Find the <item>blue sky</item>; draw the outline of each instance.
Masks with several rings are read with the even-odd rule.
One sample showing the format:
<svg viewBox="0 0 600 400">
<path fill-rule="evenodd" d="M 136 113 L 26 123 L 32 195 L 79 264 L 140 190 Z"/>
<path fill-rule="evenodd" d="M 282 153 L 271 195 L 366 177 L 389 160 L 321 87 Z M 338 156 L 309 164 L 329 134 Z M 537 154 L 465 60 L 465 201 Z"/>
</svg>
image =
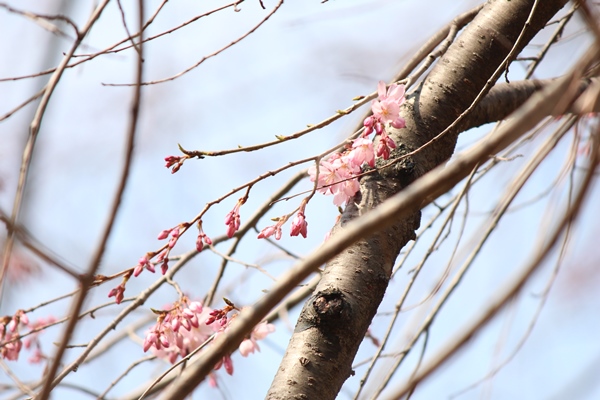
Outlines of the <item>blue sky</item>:
<svg viewBox="0 0 600 400">
<path fill-rule="evenodd" d="M 177 143 L 189 149 L 216 150 L 270 141 L 277 135 L 294 133 L 351 105 L 353 97 L 374 92 L 378 80 L 389 80 L 417 48 L 444 23 L 474 6 L 475 2 L 361 1 L 330 1 L 322 5 L 319 1 L 286 3 L 264 26 L 235 46 L 174 81 L 145 87 L 133 168 L 125 198 L 100 273 L 111 274 L 134 265 L 142 254 L 157 247 L 156 235 L 164 229 L 194 217 L 206 203 L 266 171 L 329 148 L 344 139 L 361 119 L 361 110 L 299 140 L 256 153 L 189 161 L 174 176 L 162 165 L 164 156 L 178 154 Z M 38 140 L 21 220 L 38 240 L 82 271 L 86 268 L 104 223 L 119 175 L 132 88 L 101 85 L 133 82 L 133 52 L 105 55 L 65 73 L 49 106 Z M 597 323 L 592 316 L 600 304 L 591 282 L 598 282 L 591 266 L 599 259 L 593 238 L 598 236 L 597 188 L 573 234 L 572 246 L 533 332 L 519 353 L 494 379 L 456 398 L 552 398 L 573 386 L 591 388 L 577 398 L 596 398 L 600 389 L 586 381 L 577 383 L 587 369 L 598 363 Z M 507 215 L 432 329 L 427 356 L 438 348 L 483 306 L 491 293 L 523 264 L 540 234 L 540 227 L 553 219 L 544 209 L 565 194 L 564 186 L 556 185 L 555 194 Z M 536 296 L 551 276 L 553 265 L 544 266 L 520 298 L 473 340 L 473 344 L 418 389 L 413 398 L 444 398 L 476 382 L 510 353 L 528 327 L 540 299 Z M 177 73 L 240 36 L 267 14 L 255 0 L 240 5 L 241 12 L 226 10 L 145 45 L 145 80 L 161 79 Z M 0 9 L 0 34 L 13 39 L 0 42 L 0 77 L 28 74 L 56 64 L 71 41 L 54 38 L 33 22 Z M 283 322 L 265 343 L 260 354 L 246 359 L 234 355 L 235 376 L 218 375 L 225 398 L 259 398 L 265 395 L 291 333 Z M 519 151 L 523 156 L 490 173 L 471 193 L 464 237 L 451 268 L 455 268 L 468 253 L 494 203 L 544 137 L 540 137 Z M 0 206 L 10 212 L 22 149 L 34 108 L 29 106 L 1 124 L 0 175 L 3 181 Z M 74 289 L 76 283 L 42 263 L 43 276 L 26 285 L 7 288 L 0 312 L 10 314 Z M 143 355 L 139 345 L 129 340 L 67 379 L 102 391 L 126 366 Z M 338 214 L 329 197 L 315 197 L 308 206 L 309 239 L 285 238 L 280 242 L 302 256 L 318 246 Z M 250 304 L 271 286 L 271 279 L 231 263 L 226 274 L 223 294 L 241 304 Z M 578 22 L 564 34 L 569 39 L 551 51 L 536 77 L 551 77 L 563 73 L 589 43 Z M 294 260 L 267 243 L 249 237 L 242 244 L 235 258 L 262 265 L 274 276 L 280 275 Z M 198 257 L 176 277 L 184 290 L 201 299 L 212 281 L 220 259 L 209 252 Z M 116 3 L 111 4 L 86 40 L 79 54 L 98 51 L 125 37 Z M 169 2 L 149 30 L 149 35 L 160 33 L 224 2 L 190 1 Z M 552 185 L 571 144 L 566 138 L 516 199 L 516 204 L 530 200 Z M 408 303 L 415 304 L 429 291 L 446 264 L 460 227 L 457 219 L 446 245 L 434 254 Z M 3 114 L 40 89 L 46 77 L 0 83 L 0 109 Z M 243 220 L 291 175 L 291 171 L 256 185 L 241 212 Z M 391 311 L 408 277 L 407 271 L 418 261 L 429 243 L 424 242 L 392 283 L 379 312 Z M 240 196 L 236 195 L 213 208 L 204 220 L 205 231 L 213 237 L 224 233 L 223 218 Z M 400 348 L 432 303 L 402 314 L 400 326 L 390 342 Z M 120 310 L 115 306 L 101 312 L 75 333 L 74 343 L 85 343 Z M 114 396 L 127 393 L 163 367 L 144 364 L 111 392 Z M 87 19 L 94 1 L 73 2 L 65 13 L 80 25 Z M 12 1 L 12 6 L 41 13 L 56 13 L 56 2 Z M 259 223 L 259 229 L 272 223 L 267 219 L 296 209 L 301 197 L 280 203 Z M 145 305 L 157 308 L 175 299 L 176 292 L 165 287 Z M 42 369 L 28 366 L 24 357 L 14 368 L 25 381 L 38 377 Z M 136 294 L 157 277 L 144 274 L 128 283 L 127 295 Z M 490 129 L 486 127 L 462 134 L 458 149 L 466 148 Z M 86 306 L 104 303 L 111 284 L 93 290 Z M 37 311 L 35 316 L 66 314 L 67 301 Z M 364 370 L 358 367 L 356 376 L 349 379 L 339 398 L 353 393 Z M 183 238 L 176 249 L 183 253 L 192 248 L 196 235 Z M 383 335 L 387 317 L 377 317 L 372 328 L 375 335 Z M 408 377 L 417 359 L 412 355 L 397 376 Z M 359 350 L 358 362 L 376 349 L 367 340 Z M 194 398 L 215 398 L 214 389 L 201 388 Z M 60 329 L 49 329 L 47 348 L 59 337 Z M 545 33 L 526 51 L 537 53 Z M 127 4 L 128 23 L 134 24 L 134 9 Z M 523 76 L 523 70 L 512 67 L 512 80 Z M 307 179 L 299 184 L 297 192 L 310 189 Z M 73 360 L 79 350 L 69 350 L 66 360 Z M 289 314 L 289 323 L 293 326 L 298 310 Z M 159 1 L 146 2 L 153 11 Z M 424 209 L 424 220 L 434 210 Z M 266 0 L 267 10 L 277 2 Z M 573 282 L 583 289 L 573 292 Z M 574 279 L 586 273 L 590 279 Z M 145 314 L 142 310 L 127 322 Z"/>
</svg>

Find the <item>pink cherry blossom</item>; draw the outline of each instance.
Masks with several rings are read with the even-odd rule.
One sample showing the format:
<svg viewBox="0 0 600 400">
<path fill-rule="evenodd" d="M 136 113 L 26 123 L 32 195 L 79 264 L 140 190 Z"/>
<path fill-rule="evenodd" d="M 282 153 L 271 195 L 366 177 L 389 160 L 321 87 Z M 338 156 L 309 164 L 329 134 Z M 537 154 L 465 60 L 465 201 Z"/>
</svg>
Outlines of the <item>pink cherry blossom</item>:
<svg viewBox="0 0 600 400">
<path fill-rule="evenodd" d="M 396 148 L 395 142 L 385 133 L 380 136 L 379 141 L 377 145 L 376 154 L 381 157 L 385 160 L 389 159 L 390 152 L 390 148 Z"/>
<path fill-rule="evenodd" d="M 120 285 L 114 288 L 109 292 L 108 297 L 115 297 L 115 300 L 116 304 L 120 304 L 122 301 L 124 297 L 125 286 L 125 282 L 122 282 Z"/>
<path fill-rule="evenodd" d="M 239 211 L 240 207 L 244 204 L 245 200 L 244 197 L 237 202 L 235 206 L 226 216 L 225 220 L 225 224 L 228 226 L 227 231 L 227 237 L 232 238 L 235 233 L 239 230 L 240 224 L 240 216 Z"/>
<path fill-rule="evenodd" d="M 335 205 L 340 206 L 348 202 L 350 198 L 360 190 L 360 185 L 357 178 L 355 176 L 361 173 L 360 167 L 350 162 L 344 158 L 340 158 L 333 163 L 337 166 L 337 172 L 342 180 L 336 186 L 336 190 L 333 201 Z"/>
<path fill-rule="evenodd" d="M 170 310 L 160 314 L 155 325 L 147 331 L 143 346 L 144 353 L 152 348 L 153 353 L 159 357 L 166 359 L 173 363 L 176 361 L 179 356 L 184 357 L 203 343 L 212 335 L 216 332 L 213 328 L 199 322 L 209 317 L 208 316 L 212 309 L 202 306 L 200 302 L 195 301 L 171 306 L 167 306 Z"/>
<path fill-rule="evenodd" d="M 265 228 L 261 231 L 257 237 L 257 238 L 261 239 L 262 238 L 267 238 L 273 235 L 275 235 L 275 240 L 280 240 L 282 233 L 281 226 L 277 225 L 270 226 Z"/>
<path fill-rule="evenodd" d="M 346 157 L 349 162 L 360 167 L 363 163 L 367 163 L 369 166 L 374 167 L 375 163 L 375 159 L 372 141 L 368 139 L 363 137 L 359 137 L 353 141 L 352 149 Z"/>
<path fill-rule="evenodd" d="M 385 130 L 385 126 L 388 124 L 395 128 L 400 129 L 405 127 L 405 121 L 400 115 L 400 106 L 405 102 L 405 89 L 404 85 L 391 84 L 386 92 L 386 86 L 383 81 L 379 81 L 378 86 L 378 99 L 372 101 L 372 109 L 373 115 L 366 118 L 363 124 L 366 128 L 362 136 L 368 136 L 374 130 L 378 136 Z"/>
<path fill-rule="evenodd" d="M 155 269 L 153 264 L 150 262 L 151 254 L 146 254 L 146 255 L 140 258 L 138 262 L 138 263 L 134 269 L 133 275 L 136 277 L 140 275 L 144 268 L 153 273 L 155 273 Z"/>
<path fill-rule="evenodd" d="M 233 364 L 230 355 L 228 355 L 223 357 L 221 361 L 220 360 L 214 368 L 215 370 L 219 370 L 223 365 L 225 370 L 229 375 L 232 375 L 234 371 L 233 368 Z"/>
<path fill-rule="evenodd" d="M 12 332 L 4 332 L 4 326 L 0 324 L 0 358 L 5 359 L 9 361 L 17 361 L 22 347 L 22 342 L 19 338 L 19 334 L 18 331 Z"/>
<path fill-rule="evenodd" d="M 391 84 L 386 93 L 386 84 L 382 81 L 378 81 L 378 99 L 381 101 L 391 100 L 397 102 L 400 106 L 404 102 L 405 86 L 403 85 Z"/>
<path fill-rule="evenodd" d="M 166 229 L 160 232 L 158 236 L 157 237 L 158 240 L 163 240 L 167 238 L 170 233 L 172 229 L 172 228 L 170 229 Z"/>
<path fill-rule="evenodd" d="M 262 322 L 255 326 L 248 339 L 246 339 L 240 344 L 239 349 L 241 355 L 246 357 L 250 354 L 255 352 L 256 350 L 260 351 L 257 341 L 265 338 L 266 336 L 275 331 L 275 326 L 272 324 L 266 322 Z"/>
<path fill-rule="evenodd" d="M 326 195 L 330 194 L 334 196 L 333 201 L 335 205 L 340 206 L 347 204 L 360 189 L 360 185 L 358 179 L 365 163 L 373 168 L 375 164 L 375 157 L 381 157 L 385 160 L 389 159 L 391 150 L 396 148 L 396 144 L 389 134 L 390 127 L 397 129 L 406 128 L 406 122 L 400 115 L 400 110 L 405 100 L 405 86 L 394 84 L 387 87 L 383 81 L 379 81 L 377 90 L 378 98 L 373 101 L 371 106 L 373 114 L 363 121 L 364 130 L 358 138 L 354 139 L 350 149 L 334 153 L 324 159 L 320 160 L 318 166 L 311 166 L 308 171 L 311 181 L 316 182 L 316 190 Z M 305 213 L 301 210 L 292 221 L 291 236 L 305 235 L 306 231 Z M 278 225 L 265 228 L 258 237 L 267 237 L 274 234 L 278 234 Z M 374 131 L 376 136 L 376 145 L 374 150 L 373 141 L 368 138 Z"/>
<path fill-rule="evenodd" d="M 183 164 L 185 160 L 189 158 L 188 156 L 168 156 L 164 158 L 165 162 L 165 167 L 167 168 L 171 168 L 172 166 L 171 173 L 173 174 L 177 172 L 181 167 Z"/>
<path fill-rule="evenodd" d="M 334 194 L 334 204 L 340 206 L 345 203 L 359 190 L 360 186 L 356 177 L 360 172 L 360 166 L 354 164 L 351 160 L 346 157 L 337 156 L 331 163 L 329 160 L 322 160 L 320 164 L 319 183 L 319 191 L 325 194 Z M 311 167 L 308 172 L 312 181 L 314 181 L 316 176 L 316 167 Z"/>
<path fill-rule="evenodd" d="M 32 364 L 38 364 L 43 362 L 47 357 L 39 348 L 35 348 L 33 351 L 32 355 L 28 358 L 28 362 Z"/>
<path fill-rule="evenodd" d="M 341 181 L 341 178 L 337 171 L 337 167 L 327 160 L 321 160 L 319 164 L 318 189 L 316 189 L 320 192 L 324 194 L 334 194 L 337 190 L 337 182 Z M 315 182 L 316 174 L 316 166 L 311 166 L 308 171 L 311 181 Z"/>
<path fill-rule="evenodd" d="M 178 227 L 173 228 L 170 233 L 171 239 L 169 240 L 168 247 L 172 249 L 176 244 L 180 236 L 181 232 L 181 226 L 176 226 Z"/>
<path fill-rule="evenodd" d="M 163 251 L 157 256 L 156 263 L 161 263 L 161 269 L 162 275 L 165 275 L 168 269 L 168 265 L 169 259 L 168 261 L 168 256 L 170 249 L 167 249 Z"/>
<path fill-rule="evenodd" d="M 307 236 L 307 227 L 308 223 L 306 221 L 305 216 L 303 212 L 298 212 L 296 216 L 292 222 L 290 236 L 295 236 L 302 235 L 305 239 Z"/>
<path fill-rule="evenodd" d="M 395 120 L 390 123 L 391 126 L 397 129 L 401 129 L 405 127 L 406 125 L 406 123 L 404 119 L 400 117 L 397 117 Z"/>
<path fill-rule="evenodd" d="M 34 350 L 41 348 L 37 337 L 41 331 L 30 333 L 23 342 L 21 339 L 21 332 L 24 327 L 31 331 L 54 322 L 54 318 L 50 317 L 46 320 L 42 319 L 38 322 L 31 324 L 27 315 L 23 310 L 18 310 L 12 317 L 8 316 L 0 317 L 0 359 L 5 359 L 9 361 L 17 361 L 23 347 L 29 349 L 35 345 Z M 36 357 L 34 352 L 31 362 L 34 362 L 43 357 Z M 40 350 L 39 353 L 43 355 Z"/>
<path fill-rule="evenodd" d="M 56 318 L 52 316 L 44 317 L 38 319 L 34 322 L 26 326 L 34 333 L 29 334 L 23 341 L 23 346 L 27 349 L 32 350 L 32 354 L 29 358 L 28 361 L 33 364 L 40 363 L 48 358 L 43 352 L 39 336 L 45 330 L 41 329 L 53 324 L 56 322 Z"/>
<path fill-rule="evenodd" d="M 281 228 L 283 225 L 287 220 L 287 216 L 283 216 L 285 217 L 280 217 L 275 225 L 269 226 L 265 228 L 259 233 L 257 237 L 258 239 L 267 238 L 273 235 L 274 235 L 276 240 L 280 240 L 282 236 L 282 232 Z"/>
<path fill-rule="evenodd" d="M 200 232 L 197 238 L 196 243 L 196 248 L 199 253 L 203 250 L 204 244 L 208 245 L 212 245 L 212 241 L 204 232 Z"/>
<path fill-rule="evenodd" d="M 382 123 L 392 122 L 397 119 L 400 111 L 400 107 L 397 102 L 388 100 L 382 101 L 374 101 L 372 105 L 372 110 L 374 117 Z"/>
</svg>

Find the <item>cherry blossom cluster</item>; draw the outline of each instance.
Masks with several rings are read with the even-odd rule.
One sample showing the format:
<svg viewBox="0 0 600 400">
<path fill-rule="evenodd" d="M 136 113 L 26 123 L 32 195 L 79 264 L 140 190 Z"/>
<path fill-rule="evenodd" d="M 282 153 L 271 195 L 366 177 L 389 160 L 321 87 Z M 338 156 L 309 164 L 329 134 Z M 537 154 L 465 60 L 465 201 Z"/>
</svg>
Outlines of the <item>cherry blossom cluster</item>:
<svg viewBox="0 0 600 400">
<path fill-rule="evenodd" d="M 123 300 L 127 282 L 130 278 L 132 274 L 132 270 L 130 270 L 124 274 L 122 281 L 118 286 L 110 290 L 108 297 L 115 297 L 115 300 L 116 304 L 120 304 Z"/>
<path fill-rule="evenodd" d="M 165 167 L 167 168 L 171 168 L 171 173 L 173 174 L 177 172 L 181 167 L 185 161 L 190 157 L 186 155 L 182 156 L 169 156 L 165 157 Z"/>
<path fill-rule="evenodd" d="M 171 363 L 175 363 L 178 358 L 186 356 L 199 347 L 205 344 L 211 337 L 215 337 L 226 332 L 232 320 L 237 314 L 229 316 L 232 311 L 241 311 L 230 302 L 226 300 L 227 305 L 221 309 L 212 309 L 204 306 L 198 301 L 191 301 L 185 299 L 164 311 L 155 311 L 158 315 L 156 324 L 147 331 L 143 346 L 144 353 L 151 349 L 156 356 L 167 360 Z M 245 357 L 260 349 L 257 342 L 276 330 L 273 324 L 262 322 L 255 327 L 249 336 L 239 346 L 240 354 Z M 230 355 L 226 355 L 213 369 L 217 370 L 223 366 L 228 374 L 233 374 L 233 365 Z"/>
<path fill-rule="evenodd" d="M 290 230 L 290 236 L 295 236 L 302 235 L 305 239 L 307 236 L 307 230 L 308 224 L 305 217 L 305 209 L 308 199 L 304 199 L 301 203 L 295 217 L 292 222 Z M 260 239 L 270 237 L 274 235 L 275 239 L 278 240 L 282 237 L 282 227 L 287 221 L 293 213 L 272 219 L 277 223 L 264 229 L 256 236 Z"/>
<path fill-rule="evenodd" d="M 155 266 L 160 264 L 162 274 L 165 275 L 168 269 L 169 256 L 170 252 L 176 244 L 182 233 L 190 227 L 189 223 L 183 222 L 174 227 L 161 231 L 156 239 L 161 240 L 169 239 L 168 243 L 158 254 L 155 252 L 149 252 L 139 259 L 137 265 L 123 274 L 122 282 L 116 287 L 109 292 L 108 297 L 114 297 L 117 304 L 121 303 L 124 297 L 124 293 L 126 288 L 126 284 L 133 274 L 134 278 L 138 276 L 145 270 L 155 274 Z M 212 239 L 203 231 L 201 219 L 197 224 L 199 233 L 196 242 L 196 248 L 198 252 L 202 251 L 205 245 L 212 245 Z M 109 279 L 103 276 L 98 275 L 95 280 L 99 283 Z M 155 261 L 152 260 L 156 257 Z"/>
<path fill-rule="evenodd" d="M 389 159 L 391 149 L 396 147 L 395 141 L 387 134 L 390 127 L 400 129 L 405 127 L 405 121 L 400 115 L 400 107 L 405 101 L 405 90 L 404 85 L 391 84 L 387 89 L 385 83 L 380 81 L 378 85 L 378 98 L 371 103 L 372 115 L 366 118 L 363 123 L 364 127 L 363 133 L 353 141 L 351 146 L 341 153 L 335 153 L 320 161 L 319 166 L 312 166 L 308 172 L 312 181 L 318 180 L 318 192 L 334 195 L 333 201 L 335 205 L 340 206 L 346 204 L 359 189 L 358 176 L 362 171 L 362 167 L 366 164 L 372 168 L 375 164 L 375 157 L 380 157 L 385 160 Z M 372 141 L 368 137 L 374 132 L 375 134 Z"/>
<path fill-rule="evenodd" d="M 199 233 L 197 237 L 196 244 L 196 250 L 200 253 L 203 249 L 205 244 L 209 246 L 213 243 L 210 237 L 204 233 L 202 226 L 202 222 L 200 219 L 197 224 Z"/>
<path fill-rule="evenodd" d="M 229 238 L 232 238 L 237 231 L 239 230 L 240 226 L 240 222 L 241 220 L 239 212 L 240 208 L 246 201 L 246 197 L 242 197 L 244 198 L 240 198 L 232 210 L 226 215 L 225 220 L 225 225 L 227 225 L 227 229 L 226 233 Z"/>
<path fill-rule="evenodd" d="M 31 356 L 28 361 L 32 363 L 39 363 L 47 358 L 42 351 L 38 336 L 43 330 L 42 328 L 54 323 L 55 317 L 42 318 L 31 324 L 29 319 L 23 310 L 18 310 L 14 316 L 5 316 L 0 319 L 0 358 L 12 361 L 17 361 L 23 347 L 33 351 Z M 20 331 L 24 329 L 31 331 L 37 331 L 28 335 L 22 341 Z"/>
<path fill-rule="evenodd" d="M 180 354 L 183 357 L 188 354 L 187 348 L 198 337 L 202 335 L 206 335 L 210 336 L 213 332 L 205 328 L 205 324 L 200 325 L 203 308 L 200 302 L 189 302 L 185 301 L 176 304 L 167 311 L 159 311 L 156 324 L 147 333 L 143 345 L 144 352 L 148 351 L 152 346 L 156 351 L 163 353 L 157 353 L 157 356 L 168 359 L 172 364 Z"/>
<path fill-rule="evenodd" d="M 24 338 L 23 344 L 26 350 L 27 349 L 33 352 L 32 353 L 28 360 L 31 363 L 36 364 L 40 363 L 48 358 L 42 350 L 40 341 L 39 336 L 44 330 L 43 328 L 55 323 L 56 321 L 55 317 L 49 316 L 45 318 L 39 318 L 34 322 L 27 325 L 31 332 L 33 330 L 37 331 L 33 333 Z"/>
</svg>

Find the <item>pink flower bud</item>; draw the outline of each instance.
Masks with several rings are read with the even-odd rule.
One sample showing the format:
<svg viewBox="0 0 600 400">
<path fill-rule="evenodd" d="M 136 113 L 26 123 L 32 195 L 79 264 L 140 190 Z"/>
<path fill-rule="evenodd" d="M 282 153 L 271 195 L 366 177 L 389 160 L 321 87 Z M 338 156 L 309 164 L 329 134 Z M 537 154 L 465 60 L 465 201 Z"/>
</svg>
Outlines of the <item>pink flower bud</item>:
<svg viewBox="0 0 600 400">
<path fill-rule="evenodd" d="M 17 319 L 13 317 L 8 325 L 8 331 L 11 332 L 15 332 L 17 329 L 18 324 L 18 320 Z"/>
<path fill-rule="evenodd" d="M 298 236 L 300 233 L 305 239 L 307 236 L 307 222 L 306 222 L 304 214 L 299 212 L 296 216 L 292 222 L 290 235 L 293 236 Z"/>
<path fill-rule="evenodd" d="M 178 332 L 179 328 L 180 328 L 181 324 L 180 318 L 176 317 L 171 321 L 171 326 L 173 330 L 173 331 Z"/>
<path fill-rule="evenodd" d="M 233 366 L 232 360 L 231 360 L 230 356 L 227 356 L 223 358 L 223 364 L 226 371 L 229 375 L 232 375 L 234 371 Z"/>
<path fill-rule="evenodd" d="M 405 127 L 406 125 L 405 120 L 400 117 L 396 118 L 391 124 L 394 128 L 401 129 Z"/>
<path fill-rule="evenodd" d="M 189 320 L 187 319 L 182 319 L 181 321 L 181 325 L 188 331 L 192 330 L 191 329 L 191 325 Z"/>
<path fill-rule="evenodd" d="M 170 346 L 170 345 L 169 341 L 165 335 L 160 335 L 159 337 L 159 341 L 161 345 L 165 348 L 169 348 Z"/>
<path fill-rule="evenodd" d="M 146 337 L 143 344 L 143 351 L 146 352 L 148 351 L 150 347 L 155 344 L 157 338 L 155 332 L 150 332 Z"/>
<path fill-rule="evenodd" d="M 159 240 L 163 240 L 167 238 L 171 230 L 170 229 L 166 229 L 162 231 L 161 231 L 158 236 L 157 239 Z"/>
<path fill-rule="evenodd" d="M 275 233 L 275 226 L 273 225 L 274 226 L 269 226 L 265 228 L 258 234 L 257 238 L 259 239 L 263 238 L 267 238 L 271 236 Z"/>
<path fill-rule="evenodd" d="M 169 168 L 175 164 L 179 162 L 180 162 L 181 158 L 177 156 L 168 156 L 164 158 L 165 162 L 166 162 L 165 167 Z"/>
<path fill-rule="evenodd" d="M 135 278 L 136 277 L 140 275 L 143 270 L 143 266 L 139 264 L 134 268 L 134 270 L 133 274 Z"/>
<path fill-rule="evenodd" d="M 180 348 L 180 349 L 184 348 L 184 336 L 179 333 L 177 333 L 175 337 L 175 342 L 176 346 Z"/>
<path fill-rule="evenodd" d="M 20 318 L 20 322 L 23 324 L 28 325 L 29 323 L 29 319 L 25 313 L 21 311 L 19 314 Z"/>
<path fill-rule="evenodd" d="M 115 288 L 114 288 L 109 292 L 108 297 L 115 297 L 115 303 L 120 304 L 124 297 L 124 292 L 125 290 L 124 283 L 121 284 Z"/>
<path fill-rule="evenodd" d="M 196 301 L 189 303 L 188 307 L 191 311 L 197 314 L 201 313 L 203 309 L 202 305 L 200 302 Z"/>
</svg>

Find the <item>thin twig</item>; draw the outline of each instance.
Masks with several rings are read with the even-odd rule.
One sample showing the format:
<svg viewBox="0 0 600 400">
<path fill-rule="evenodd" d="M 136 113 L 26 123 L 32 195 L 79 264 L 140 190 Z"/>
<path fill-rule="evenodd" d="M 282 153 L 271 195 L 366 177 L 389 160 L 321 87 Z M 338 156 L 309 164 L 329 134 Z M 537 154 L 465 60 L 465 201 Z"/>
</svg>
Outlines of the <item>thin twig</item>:
<svg viewBox="0 0 600 400">
<path fill-rule="evenodd" d="M 143 47 L 140 40 L 138 59 L 136 65 L 136 78 L 138 83 L 135 87 L 130 112 L 130 119 L 126 137 L 124 164 L 118 186 L 101 238 L 86 274 L 81 277 L 81 290 L 74 300 L 70 312 L 71 318 L 68 323 L 53 360 L 45 376 L 46 381 L 37 398 L 44 400 L 49 398 L 51 390 L 62 380 L 54 378 L 62 361 L 62 357 L 78 321 L 77 317 L 81 309 L 89 289 L 94 281 L 94 277 L 102 259 L 119 210 L 128 180 L 133 157 L 133 151 L 138 123 L 141 100 L 141 84 L 143 76 Z M 139 26 L 141 31 L 143 24 L 144 4 L 143 0 L 139 0 L 138 4 L 139 12 Z M 99 12 L 93 13 L 99 16 Z M 89 22 L 86 26 L 91 26 Z M 97 20 L 93 17 L 92 21 Z"/>
</svg>

